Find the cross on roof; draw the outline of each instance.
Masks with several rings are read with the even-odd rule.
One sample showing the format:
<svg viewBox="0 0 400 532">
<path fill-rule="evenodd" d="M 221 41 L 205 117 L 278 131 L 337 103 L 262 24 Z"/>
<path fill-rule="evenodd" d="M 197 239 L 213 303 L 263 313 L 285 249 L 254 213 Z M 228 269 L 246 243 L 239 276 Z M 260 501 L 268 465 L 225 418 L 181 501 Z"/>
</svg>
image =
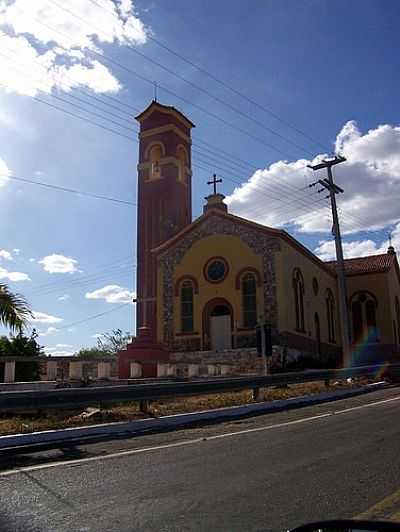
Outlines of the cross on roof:
<svg viewBox="0 0 400 532">
<path fill-rule="evenodd" d="M 217 178 L 216 174 L 213 174 L 213 179 L 207 182 L 208 185 L 213 185 L 214 195 L 218 194 L 217 193 L 217 183 L 222 183 L 222 179 L 217 179 Z"/>
</svg>

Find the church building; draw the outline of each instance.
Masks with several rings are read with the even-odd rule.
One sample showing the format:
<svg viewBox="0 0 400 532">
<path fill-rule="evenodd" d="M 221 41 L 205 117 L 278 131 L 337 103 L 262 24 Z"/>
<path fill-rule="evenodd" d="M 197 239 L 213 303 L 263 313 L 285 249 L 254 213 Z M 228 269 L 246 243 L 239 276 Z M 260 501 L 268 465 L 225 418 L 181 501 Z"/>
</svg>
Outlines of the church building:
<svg viewBox="0 0 400 532">
<path fill-rule="evenodd" d="M 268 323 L 271 328 L 274 352 L 290 358 L 308 357 L 330 366 L 341 364 L 341 340 L 337 280 L 335 262 L 324 262 L 284 230 L 264 226 L 230 213 L 222 195 L 216 188 L 218 181 L 214 176 L 212 192 L 206 199 L 201 216 L 192 221 L 191 130 L 195 125 L 177 109 L 154 101 L 136 118 L 140 125 L 138 178 L 137 253 L 137 335 L 133 342 L 119 355 L 120 377 L 129 377 L 129 362 L 136 361 L 148 366 L 147 375 L 154 375 L 154 365 L 159 361 L 206 363 L 219 360 L 252 371 L 258 367 L 255 349 L 257 324 Z M 352 364 L 359 364 L 400 354 L 400 273 L 395 250 L 390 246 L 386 254 L 345 260 L 345 267 L 352 335 Z"/>
</svg>

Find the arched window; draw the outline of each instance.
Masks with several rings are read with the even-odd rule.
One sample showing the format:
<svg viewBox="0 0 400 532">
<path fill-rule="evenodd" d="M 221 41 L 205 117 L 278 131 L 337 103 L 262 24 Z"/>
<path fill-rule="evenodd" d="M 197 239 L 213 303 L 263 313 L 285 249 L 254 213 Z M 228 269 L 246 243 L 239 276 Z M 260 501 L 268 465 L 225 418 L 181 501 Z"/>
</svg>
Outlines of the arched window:
<svg viewBox="0 0 400 532">
<path fill-rule="evenodd" d="M 163 155 L 162 150 L 162 148 L 160 144 L 155 144 L 155 145 L 151 147 L 149 154 L 150 168 L 150 174 L 151 178 L 157 178 L 161 177 L 161 174 L 160 161 Z"/>
<path fill-rule="evenodd" d="M 182 182 L 185 182 L 185 178 L 186 168 L 188 165 L 188 157 L 186 149 L 181 145 L 179 145 L 177 151 L 178 165 L 179 163 L 178 174 L 178 180 Z"/>
<path fill-rule="evenodd" d="M 329 288 L 326 293 L 326 302 L 327 316 L 328 336 L 328 340 L 331 344 L 335 342 L 335 332 L 334 313 L 335 307 L 334 298 L 331 290 Z"/>
<path fill-rule="evenodd" d="M 180 296 L 181 302 L 181 329 L 183 333 L 193 332 L 194 326 L 194 321 L 193 312 L 194 308 L 193 301 L 193 297 L 194 289 L 192 280 L 187 280 L 182 283 Z"/>
<path fill-rule="evenodd" d="M 352 311 L 353 333 L 353 339 L 354 343 L 358 343 L 362 341 L 363 331 L 363 326 L 362 307 L 360 301 L 354 301 L 352 304 Z"/>
<path fill-rule="evenodd" d="M 377 303 L 375 296 L 368 292 L 360 292 L 353 295 L 351 307 L 352 314 L 353 334 L 353 343 L 372 342 L 377 342 L 378 338 L 377 319 L 376 315 Z"/>
<path fill-rule="evenodd" d="M 252 273 L 246 273 L 242 278 L 242 297 L 243 319 L 243 326 L 247 328 L 252 328 L 256 327 L 257 323 L 257 281 L 255 275 Z"/>
<path fill-rule="evenodd" d="M 304 318 L 304 282 L 303 277 L 300 270 L 296 268 L 293 273 L 293 286 L 295 307 L 296 323 L 296 330 L 303 332 L 305 331 Z"/>
</svg>

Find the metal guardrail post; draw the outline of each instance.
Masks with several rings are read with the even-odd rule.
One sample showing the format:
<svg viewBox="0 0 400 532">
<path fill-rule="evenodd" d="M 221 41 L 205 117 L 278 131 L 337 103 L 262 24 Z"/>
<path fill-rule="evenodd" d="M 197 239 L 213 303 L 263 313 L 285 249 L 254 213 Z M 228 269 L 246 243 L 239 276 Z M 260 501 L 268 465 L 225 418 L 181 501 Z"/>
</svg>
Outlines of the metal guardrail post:
<svg viewBox="0 0 400 532">
<path fill-rule="evenodd" d="M 260 388 L 253 388 L 252 393 L 252 400 L 256 402 L 260 400 Z"/>
</svg>

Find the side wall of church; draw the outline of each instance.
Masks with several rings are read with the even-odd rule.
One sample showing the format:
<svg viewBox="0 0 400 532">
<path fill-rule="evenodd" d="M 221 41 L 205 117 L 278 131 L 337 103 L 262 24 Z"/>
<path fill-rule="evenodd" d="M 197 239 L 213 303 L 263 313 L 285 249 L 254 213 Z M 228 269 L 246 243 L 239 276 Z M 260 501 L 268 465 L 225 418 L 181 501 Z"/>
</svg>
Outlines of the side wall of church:
<svg viewBox="0 0 400 532">
<path fill-rule="evenodd" d="M 317 351 L 317 336 L 315 318 L 315 314 L 318 314 L 320 329 L 321 352 L 328 354 L 337 352 L 341 345 L 336 278 L 323 268 L 317 260 L 313 259 L 287 243 L 282 241 L 281 250 L 276 256 L 277 265 L 276 269 L 278 308 L 278 326 L 282 341 L 290 346 L 299 348 L 312 353 Z M 296 326 L 296 310 L 293 283 L 293 277 L 296 269 L 300 270 L 304 283 L 304 330 L 299 330 Z M 326 296 L 328 288 L 332 291 L 334 298 L 334 336 L 335 342 L 329 342 Z M 316 283 L 319 286 L 315 294 Z"/>
<path fill-rule="evenodd" d="M 392 340 L 395 345 L 396 352 L 400 355 L 400 316 L 399 307 L 396 308 L 396 297 L 399 305 L 400 305 L 400 283 L 399 276 L 397 272 L 394 266 L 387 275 L 388 288 L 390 303 L 390 307 L 392 330 Z M 397 328 L 395 333 L 394 328 Z"/>
<path fill-rule="evenodd" d="M 396 349 L 393 328 L 393 322 L 395 314 L 395 297 L 397 293 L 400 300 L 399 289 L 399 284 L 394 271 L 394 267 L 391 272 L 382 273 L 355 275 L 347 277 L 348 296 L 350 303 L 350 320 L 352 324 L 351 304 L 359 294 L 366 293 L 371 294 L 376 301 L 376 313 L 377 335 L 379 351 L 388 354 L 393 353 Z M 354 352 L 354 357 L 361 360 L 365 354 L 362 345 L 358 352 Z M 368 345 L 369 356 L 374 356 L 372 347 Z"/>
</svg>

